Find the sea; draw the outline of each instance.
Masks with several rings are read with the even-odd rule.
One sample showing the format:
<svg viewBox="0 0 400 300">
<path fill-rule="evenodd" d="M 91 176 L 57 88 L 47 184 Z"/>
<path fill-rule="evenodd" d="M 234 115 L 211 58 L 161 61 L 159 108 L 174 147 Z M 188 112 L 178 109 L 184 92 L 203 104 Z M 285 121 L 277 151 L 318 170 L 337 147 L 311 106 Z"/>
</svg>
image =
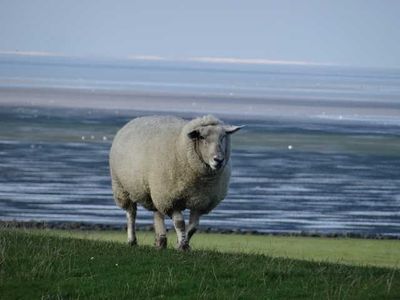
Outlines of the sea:
<svg viewBox="0 0 400 300">
<path fill-rule="evenodd" d="M 175 115 L 188 119 L 210 113 L 217 115 L 227 123 L 247 126 L 232 137 L 232 161 L 233 169 L 228 196 L 209 214 L 202 217 L 199 227 L 206 229 L 243 231 L 267 233 L 348 234 L 400 237 L 400 70 L 335 66 L 228 64 L 215 62 L 92 59 L 56 57 L 29 57 L 3 54 L 0 58 L 0 221 L 77 222 L 123 226 L 125 222 L 125 213 L 116 206 L 112 197 L 108 163 L 108 154 L 115 133 L 129 120 L 146 115 Z M 139 207 L 137 226 L 152 225 L 152 213 Z"/>
</svg>

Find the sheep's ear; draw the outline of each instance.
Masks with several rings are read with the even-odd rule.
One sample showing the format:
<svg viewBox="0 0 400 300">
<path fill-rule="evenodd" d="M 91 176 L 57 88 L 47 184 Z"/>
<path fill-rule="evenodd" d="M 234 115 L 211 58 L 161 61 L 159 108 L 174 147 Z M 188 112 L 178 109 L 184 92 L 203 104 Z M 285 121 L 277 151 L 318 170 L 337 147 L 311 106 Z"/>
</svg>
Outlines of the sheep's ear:
<svg viewBox="0 0 400 300">
<path fill-rule="evenodd" d="M 192 131 L 187 134 L 190 139 L 196 139 L 200 137 L 200 133 L 199 130 L 194 130 Z"/>
<path fill-rule="evenodd" d="M 227 125 L 223 127 L 225 128 L 224 129 L 227 134 L 232 134 L 236 132 L 242 128 L 246 126 L 243 125 L 241 126 Z"/>
</svg>

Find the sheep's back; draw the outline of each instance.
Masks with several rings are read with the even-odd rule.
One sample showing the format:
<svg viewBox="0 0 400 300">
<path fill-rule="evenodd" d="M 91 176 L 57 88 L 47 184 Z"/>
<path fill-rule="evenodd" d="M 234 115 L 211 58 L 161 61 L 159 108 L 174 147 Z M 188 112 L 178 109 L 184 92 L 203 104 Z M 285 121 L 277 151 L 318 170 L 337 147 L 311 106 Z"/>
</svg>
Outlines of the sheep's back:
<svg viewBox="0 0 400 300">
<path fill-rule="evenodd" d="M 163 164 L 169 164 L 172 158 L 175 150 L 176 140 L 182 128 L 186 122 L 182 119 L 173 117 L 157 116 L 152 117 L 143 117 L 135 119 L 124 126 L 116 135 L 113 142 L 110 153 L 110 166 L 112 175 L 123 187 L 127 191 L 135 198 L 140 201 L 138 198 L 148 197 L 148 178 L 155 168 L 161 168 Z"/>
</svg>

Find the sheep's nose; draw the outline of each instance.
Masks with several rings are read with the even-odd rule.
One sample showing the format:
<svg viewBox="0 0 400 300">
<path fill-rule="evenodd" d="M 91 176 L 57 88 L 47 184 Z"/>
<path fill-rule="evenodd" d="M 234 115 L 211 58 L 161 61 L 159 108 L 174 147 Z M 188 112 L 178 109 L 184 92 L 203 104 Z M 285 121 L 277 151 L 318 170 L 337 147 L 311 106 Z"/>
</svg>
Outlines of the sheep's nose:
<svg viewBox="0 0 400 300">
<path fill-rule="evenodd" d="M 225 159 L 217 156 L 214 156 L 213 158 L 215 162 L 219 165 L 221 165 L 223 162 L 224 160 Z"/>
</svg>

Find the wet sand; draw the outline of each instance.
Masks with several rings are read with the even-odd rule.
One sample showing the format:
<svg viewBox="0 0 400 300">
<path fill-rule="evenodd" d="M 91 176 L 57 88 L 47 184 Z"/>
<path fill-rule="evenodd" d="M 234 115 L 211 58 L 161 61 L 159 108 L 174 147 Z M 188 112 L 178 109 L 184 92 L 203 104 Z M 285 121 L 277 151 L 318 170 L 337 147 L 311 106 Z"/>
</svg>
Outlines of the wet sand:
<svg viewBox="0 0 400 300">
<path fill-rule="evenodd" d="M 171 112 L 205 114 L 211 113 L 225 116 L 226 115 L 233 117 L 266 119 L 270 118 L 289 119 L 305 119 L 309 120 L 316 119 L 322 120 L 327 119 L 340 120 L 345 119 L 365 120 L 373 116 L 374 119 L 397 120 L 400 115 L 400 102 L 386 101 L 350 101 L 334 99 L 322 99 L 309 97 L 271 97 L 267 95 L 262 97 L 240 97 L 233 95 L 211 95 L 158 92 L 142 92 L 131 90 L 113 90 L 66 88 L 44 88 L 0 87 L 0 106 L 54 107 L 63 108 L 75 108 L 102 109 L 122 111 L 126 110 Z"/>
</svg>

